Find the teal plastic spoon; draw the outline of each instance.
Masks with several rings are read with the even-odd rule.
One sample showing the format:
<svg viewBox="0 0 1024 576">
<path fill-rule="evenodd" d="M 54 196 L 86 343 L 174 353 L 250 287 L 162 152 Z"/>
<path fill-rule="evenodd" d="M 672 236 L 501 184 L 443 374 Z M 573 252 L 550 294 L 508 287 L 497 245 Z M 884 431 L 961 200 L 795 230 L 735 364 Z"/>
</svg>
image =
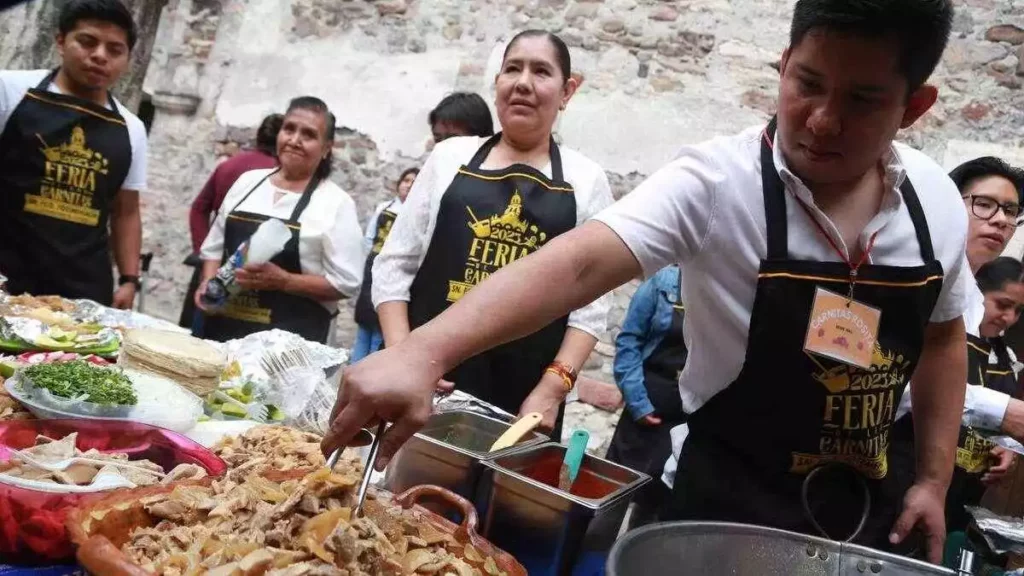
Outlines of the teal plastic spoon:
<svg viewBox="0 0 1024 576">
<path fill-rule="evenodd" d="M 571 436 L 560 471 L 559 478 L 559 489 L 570 493 L 573 484 L 578 475 L 586 450 L 589 440 L 589 431 L 582 430 L 575 430 Z"/>
</svg>

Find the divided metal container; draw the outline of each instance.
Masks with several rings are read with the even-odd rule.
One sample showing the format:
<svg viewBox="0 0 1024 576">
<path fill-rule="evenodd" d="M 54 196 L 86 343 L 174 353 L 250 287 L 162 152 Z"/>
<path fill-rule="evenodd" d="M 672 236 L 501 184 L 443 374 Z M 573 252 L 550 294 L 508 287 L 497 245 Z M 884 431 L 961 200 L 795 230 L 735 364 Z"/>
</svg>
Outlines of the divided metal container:
<svg viewBox="0 0 1024 576">
<path fill-rule="evenodd" d="M 953 571 L 926 563 L 858 546 L 770 528 L 728 523 L 702 522 L 678 522 L 646 526 L 628 533 L 614 545 L 607 564 L 606 576 L 642 576 L 665 573 L 668 566 L 672 574 L 711 576 L 758 576 L 772 574 L 800 576 L 929 576 L 956 575 Z"/>
<path fill-rule="evenodd" d="M 511 425 L 505 422 L 468 411 L 449 411 L 433 415 L 425 426 L 404 445 L 388 465 L 384 481 L 385 488 L 394 493 L 402 493 L 411 488 L 420 485 L 433 485 L 445 488 L 472 501 L 475 495 L 478 483 L 484 469 L 481 463 L 486 460 L 507 455 L 549 441 L 549 437 L 536 432 L 529 433 L 512 447 L 492 453 L 487 452 L 491 446 Z M 429 508 L 429 503 L 423 503 Z"/>
<path fill-rule="evenodd" d="M 573 570 L 594 565 L 603 566 L 606 557 L 617 537 L 628 506 L 635 492 L 650 480 L 649 476 L 589 454 L 585 456 L 572 494 L 557 489 L 557 471 L 564 458 L 566 447 L 556 443 L 545 444 L 484 462 L 487 470 L 479 485 L 476 506 L 481 515 L 481 534 L 518 559 L 532 576 L 558 576 L 572 574 Z"/>
</svg>

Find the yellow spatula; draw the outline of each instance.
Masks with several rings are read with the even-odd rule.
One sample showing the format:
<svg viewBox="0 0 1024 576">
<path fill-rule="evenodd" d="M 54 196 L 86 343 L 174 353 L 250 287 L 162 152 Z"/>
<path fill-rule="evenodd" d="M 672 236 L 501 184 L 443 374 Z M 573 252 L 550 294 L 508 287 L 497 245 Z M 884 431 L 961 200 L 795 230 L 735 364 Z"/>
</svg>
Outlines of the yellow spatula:
<svg viewBox="0 0 1024 576">
<path fill-rule="evenodd" d="M 530 413 L 525 415 L 517 421 L 497 439 L 490 448 L 489 452 L 494 452 L 508 448 L 516 444 L 521 438 L 535 429 L 540 424 L 543 417 L 541 413 Z"/>
</svg>

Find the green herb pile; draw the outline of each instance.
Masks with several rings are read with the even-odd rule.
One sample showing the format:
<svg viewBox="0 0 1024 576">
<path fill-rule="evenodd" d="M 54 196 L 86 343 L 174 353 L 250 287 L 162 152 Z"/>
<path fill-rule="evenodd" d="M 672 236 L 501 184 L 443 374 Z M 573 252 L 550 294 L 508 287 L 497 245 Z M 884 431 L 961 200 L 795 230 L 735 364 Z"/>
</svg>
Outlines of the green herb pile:
<svg viewBox="0 0 1024 576">
<path fill-rule="evenodd" d="M 87 394 L 89 402 L 106 405 L 137 405 L 137 396 L 130 380 L 119 370 L 103 368 L 81 360 L 74 361 L 39 364 L 27 368 L 24 373 L 36 387 L 47 389 L 56 396 L 67 398 L 76 398 Z"/>
</svg>

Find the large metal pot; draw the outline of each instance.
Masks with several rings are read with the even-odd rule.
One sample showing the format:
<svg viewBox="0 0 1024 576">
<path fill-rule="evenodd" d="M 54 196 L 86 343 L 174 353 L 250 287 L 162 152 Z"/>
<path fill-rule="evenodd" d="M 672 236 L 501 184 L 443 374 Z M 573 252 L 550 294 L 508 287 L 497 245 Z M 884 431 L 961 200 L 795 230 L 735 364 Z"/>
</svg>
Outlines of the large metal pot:
<svg viewBox="0 0 1024 576">
<path fill-rule="evenodd" d="M 955 572 L 926 563 L 880 552 L 860 546 L 768 528 L 736 524 L 708 522 L 680 522 L 652 525 L 630 532 L 615 544 L 608 559 L 606 576 L 646 576 L 665 572 L 667 566 L 673 574 L 709 576 L 753 576 L 776 575 L 803 576 L 908 576 L 955 575 Z"/>
</svg>

